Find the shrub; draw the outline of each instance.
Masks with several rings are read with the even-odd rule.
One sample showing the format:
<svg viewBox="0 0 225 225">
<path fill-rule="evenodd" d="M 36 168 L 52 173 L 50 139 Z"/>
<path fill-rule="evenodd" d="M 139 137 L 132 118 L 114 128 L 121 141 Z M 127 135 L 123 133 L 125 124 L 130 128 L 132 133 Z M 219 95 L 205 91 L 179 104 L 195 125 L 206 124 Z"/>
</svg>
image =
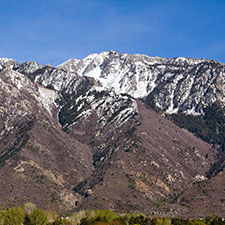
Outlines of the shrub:
<svg viewBox="0 0 225 225">
<path fill-rule="evenodd" d="M 42 210 L 36 209 L 34 209 L 32 213 L 29 215 L 30 221 L 30 225 L 47 225 L 48 221 L 47 217 Z"/>
<path fill-rule="evenodd" d="M 117 217 L 115 213 L 113 211 L 109 210 L 97 210 L 95 216 L 95 220 L 98 221 L 103 221 L 107 223 L 111 223 L 113 220 L 114 219 Z"/>
<path fill-rule="evenodd" d="M 25 215 L 22 209 L 20 208 L 11 208 L 7 210 L 4 213 L 4 225 L 19 225 L 23 224 Z"/>
<path fill-rule="evenodd" d="M 36 210 L 36 205 L 30 202 L 26 202 L 28 203 L 24 203 L 22 206 L 23 210 L 24 208 L 25 213 L 29 215 L 30 214 L 32 213 L 35 208 Z"/>
</svg>

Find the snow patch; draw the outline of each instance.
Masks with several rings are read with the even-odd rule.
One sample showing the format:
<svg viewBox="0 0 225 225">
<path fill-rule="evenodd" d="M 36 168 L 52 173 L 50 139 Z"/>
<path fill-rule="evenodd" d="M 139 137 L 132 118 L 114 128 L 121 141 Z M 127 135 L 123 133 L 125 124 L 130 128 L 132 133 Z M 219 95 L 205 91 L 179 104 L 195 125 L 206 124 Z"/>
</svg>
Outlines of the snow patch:
<svg viewBox="0 0 225 225">
<path fill-rule="evenodd" d="M 204 176 L 202 175 L 196 175 L 195 178 L 196 181 L 204 181 L 208 179 Z"/>
<path fill-rule="evenodd" d="M 38 95 L 38 100 L 42 103 L 44 107 L 50 114 L 51 115 L 52 115 L 52 111 L 51 113 L 53 106 L 57 105 L 55 104 L 55 100 L 59 97 L 57 93 L 53 90 L 48 89 L 41 86 L 38 86 L 39 96 Z"/>
</svg>

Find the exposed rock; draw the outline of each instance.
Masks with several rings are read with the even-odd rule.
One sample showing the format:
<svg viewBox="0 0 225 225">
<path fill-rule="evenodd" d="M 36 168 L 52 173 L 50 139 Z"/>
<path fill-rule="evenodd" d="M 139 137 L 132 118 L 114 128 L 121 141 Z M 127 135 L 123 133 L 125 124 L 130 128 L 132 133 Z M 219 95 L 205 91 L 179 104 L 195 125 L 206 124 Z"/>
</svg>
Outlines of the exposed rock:
<svg viewBox="0 0 225 225">
<path fill-rule="evenodd" d="M 185 129 L 181 129 L 164 117 L 167 114 L 179 113 L 206 116 L 206 108 L 216 102 L 223 107 L 225 103 L 224 81 L 225 65 L 216 61 L 181 58 L 170 59 L 140 55 L 130 55 L 112 51 L 91 55 L 82 60 L 72 59 L 54 68 L 49 65 L 40 65 L 35 62 L 18 63 L 12 59 L 0 58 L 0 183 L 1 187 L 0 205 L 5 206 L 18 205 L 26 201 L 33 202 L 39 207 L 66 211 L 86 209 L 102 209 L 109 208 L 120 211 L 151 211 L 165 213 L 162 215 L 195 215 L 195 208 L 202 216 L 210 213 L 216 203 L 215 213 L 224 214 L 223 187 L 223 169 L 224 161 L 223 155 L 219 158 L 221 167 L 210 178 L 209 173 L 218 161 L 218 152 L 221 153 L 221 143 L 210 142 L 211 145 L 199 139 Z M 149 105 L 160 112 L 163 116 L 152 110 Z M 198 202 L 200 191 L 204 196 Z M 221 125 L 217 132 L 224 130 Z M 206 196 L 205 191 L 212 194 Z M 203 209 L 199 203 L 204 204 Z"/>
</svg>

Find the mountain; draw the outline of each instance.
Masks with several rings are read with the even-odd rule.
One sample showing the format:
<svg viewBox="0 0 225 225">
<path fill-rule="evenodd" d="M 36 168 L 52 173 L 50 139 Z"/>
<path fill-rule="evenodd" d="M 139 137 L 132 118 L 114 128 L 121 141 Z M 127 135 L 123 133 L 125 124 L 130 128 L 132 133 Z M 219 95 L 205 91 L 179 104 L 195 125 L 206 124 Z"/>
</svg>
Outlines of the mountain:
<svg viewBox="0 0 225 225">
<path fill-rule="evenodd" d="M 112 89 L 117 93 L 125 93 L 140 100 L 172 121 L 182 128 L 187 129 L 203 140 L 215 146 L 219 145 L 220 152 L 217 155 L 217 163 L 214 164 L 208 174 L 211 175 L 223 170 L 225 166 L 225 119 L 224 115 L 225 101 L 225 64 L 219 62 L 214 60 L 194 59 L 181 57 L 170 59 L 155 57 L 151 57 L 144 55 L 130 55 L 111 51 L 98 54 L 92 54 L 82 60 L 69 60 L 57 67 L 67 71 L 76 72 L 82 77 L 91 77 L 98 81 L 98 84 L 108 89 Z"/>
<path fill-rule="evenodd" d="M 199 216 L 214 212 L 222 215 L 225 211 L 223 198 L 224 150 L 224 110 L 225 102 L 224 83 L 225 65 L 214 60 L 203 60 L 184 58 L 169 59 L 142 55 L 130 55 L 112 51 L 89 55 L 83 60 L 71 59 L 55 68 L 49 65 L 41 65 L 36 62 L 26 62 L 21 64 L 10 58 L 0 58 L 0 135 L 0 168 L 1 184 L 0 205 L 5 206 L 17 205 L 27 201 L 35 202 L 40 208 L 50 208 L 62 211 L 80 210 L 89 208 L 98 209 L 109 208 L 119 211 L 139 211 L 161 213 L 168 215 Z M 198 193 L 208 193 L 199 200 Z"/>
<path fill-rule="evenodd" d="M 75 184 L 81 181 L 92 172 L 92 157 L 89 147 L 80 143 L 62 131 L 57 118 L 58 105 L 54 102 L 59 96 L 55 91 L 51 90 L 32 82 L 29 78 L 9 68 L 7 68 L 1 72 L 0 77 L 1 82 L 0 97 L 0 160 L 1 192 L 0 196 L 1 206 L 16 205 L 28 201 L 38 202 L 41 207 L 50 207 L 58 209 L 71 208 L 74 204 L 75 199 L 77 198 L 71 190 Z M 79 158 L 79 162 L 75 160 Z"/>
<path fill-rule="evenodd" d="M 102 86 L 108 89 L 113 88 L 116 93 L 125 93 L 130 95 L 135 98 L 142 98 L 149 104 L 157 109 L 169 114 L 180 112 L 184 112 L 190 114 L 199 114 L 203 113 L 203 108 L 210 105 L 215 102 L 218 101 L 225 105 L 225 94 L 224 96 L 225 84 L 224 78 L 225 70 L 225 65 L 214 60 L 203 60 L 184 58 L 183 57 L 170 59 L 155 57 L 150 57 L 143 55 L 130 55 L 111 51 L 98 54 L 93 54 L 82 60 L 69 60 L 56 67 L 64 70 L 77 73 L 83 77 L 92 77 L 99 81 Z"/>
</svg>

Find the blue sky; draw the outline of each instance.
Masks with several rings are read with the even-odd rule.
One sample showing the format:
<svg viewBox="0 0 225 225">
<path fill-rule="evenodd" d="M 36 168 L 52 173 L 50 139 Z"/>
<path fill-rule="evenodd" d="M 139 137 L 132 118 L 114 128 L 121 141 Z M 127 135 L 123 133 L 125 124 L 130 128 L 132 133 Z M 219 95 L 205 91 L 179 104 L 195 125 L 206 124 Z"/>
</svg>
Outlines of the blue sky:
<svg viewBox="0 0 225 225">
<path fill-rule="evenodd" d="M 83 58 L 92 53 L 99 53 L 103 51 L 114 50 L 133 54 L 138 53 L 169 58 L 181 56 L 187 57 L 215 59 L 225 63 L 225 0 L 126 0 L 11 0 L 1 0 L 0 11 L 0 57 L 11 57 L 20 62 L 29 61 L 37 61 L 42 64 L 51 64 L 55 66 L 70 58 Z"/>
</svg>

